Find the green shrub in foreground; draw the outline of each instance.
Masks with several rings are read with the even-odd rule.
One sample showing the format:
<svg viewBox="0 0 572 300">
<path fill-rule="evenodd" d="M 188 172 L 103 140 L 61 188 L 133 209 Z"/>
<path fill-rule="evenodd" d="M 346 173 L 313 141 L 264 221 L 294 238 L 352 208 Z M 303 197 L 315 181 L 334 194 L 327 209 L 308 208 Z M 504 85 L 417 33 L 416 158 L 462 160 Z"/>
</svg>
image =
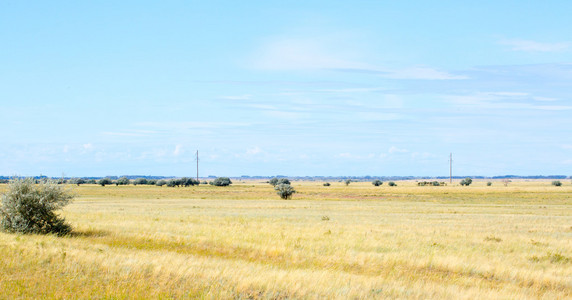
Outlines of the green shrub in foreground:
<svg viewBox="0 0 572 300">
<path fill-rule="evenodd" d="M 10 182 L 8 192 L 2 195 L 2 204 L 0 208 L 0 225 L 3 230 L 9 232 L 41 234 L 56 233 L 54 234 L 64 235 L 71 232 L 71 226 L 66 223 L 64 218 L 60 218 L 54 211 L 60 209 L 66 205 L 72 200 L 73 196 L 60 185 L 52 181 L 47 181 L 36 184 L 34 178 L 26 178 L 24 179 L 14 179 Z"/>
</svg>

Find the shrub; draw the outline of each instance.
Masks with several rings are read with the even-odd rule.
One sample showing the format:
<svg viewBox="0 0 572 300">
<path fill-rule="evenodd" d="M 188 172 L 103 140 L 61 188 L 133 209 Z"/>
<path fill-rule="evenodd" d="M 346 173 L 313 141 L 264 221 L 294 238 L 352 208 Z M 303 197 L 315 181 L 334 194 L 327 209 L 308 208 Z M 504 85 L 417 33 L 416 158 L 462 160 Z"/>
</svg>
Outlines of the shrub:
<svg viewBox="0 0 572 300">
<path fill-rule="evenodd" d="M 347 179 L 346 181 L 345 179 L 345 185 L 347 186 L 352 182 L 351 179 Z"/>
<path fill-rule="evenodd" d="M 275 186 L 278 184 L 278 178 L 275 177 L 271 179 L 268 182 L 270 185 Z"/>
<path fill-rule="evenodd" d="M 391 181 L 387 183 L 389 184 L 387 185 L 392 186 L 397 186 L 397 184 L 395 182 Z"/>
<path fill-rule="evenodd" d="M 156 185 L 157 181 L 158 180 L 152 179 L 148 180 L 147 181 L 147 185 Z"/>
<path fill-rule="evenodd" d="M 147 179 L 145 178 L 138 178 L 133 181 L 134 186 L 135 185 L 146 185 L 147 183 Z"/>
<path fill-rule="evenodd" d="M 156 186 L 162 186 L 167 184 L 168 183 L 164 180 L 159 180 L 156 182 Z"/>
<path fill-rule="evenodd" d="M 371 183 L 375 186 L 380 186 L 384 183 L 380 180 L 375 180 Z"/>
<path fill-rule="evenodd" d="M 463 186 L 468 186 L 472 183 L 472 179 L 469 177 L 468 177 L 464 179 L 459 183 Z"/>
<path fill-rule="evenodd" d="M 557 186 L 557 187 L 562 186 L 562 182 L 558 181 L 552 181 L 552 185 Z"/>
<path fill-rule="evenodd" d="M 190 186 L 199 185 L 200 183 L 199 181 L 193 178 L 188 178 L 185 177 L 181 178 L 181 184 L 186 187 Z"/>
<path fill-rule="evenodd" d="M 111 179 L 107 178 L 103 178 L 98 181 L 98 185 L 99 184 L 102 186 L 108 185 L 113 183 Z"/>
<path fill-rule="evenodd" d="M 0 208 L 0 225 L 2 229 L 8 232 L 43 234 L 53 233 L 63 235 L 71 232 L 71 226 L 66 223 L 64 218 L 60 218 L 54 211 L 60 209 L 66 205 L 72 200 L 73 196 L 56 183 L 52 181 L 41 182 L 36 186 L 34 178 L 26 178 L 24 179 L 14 179 L 10 182 L 8 192 L 2 196 L 2 205 Z"/>
<path fill-rule="evenodd" d="M 324 186 L 328 186 L 332 185 L 328 182 L 327 182 L 322 185 Z"/>
<path fill-rule="evenodd" d="M 122 177 L 120 178 L 116 181 L 116 185 L 128 185 L 130 184 L 130 180 L 126 177 Z"/>
<path fill-rule="evenodd" d="M 75 185 L 80 186 L 81 184 L 85 184 L 87 182 L 84 179 L 80 178 L 72 178 L 67 182 L 71 184 L 77 184 Z"/>
<path fill-rule="evenodd" d="M 488 181 L 490 182 L 487 182 L 487 186 L 492 186 L 492 182 Z"/>
<path fill-rule="evenodd" d="M 286 199 L 291 199 L 292 195 L 296 192 L 294 188 L 289 184 L 279 184 L 275 186 L 275 190 L 276 190 L 278 195 L 283 199 L 288 200 Z"/>
<path fill-rule="evenodd" d="M 440 186 L 441 184 L 437 181 L 433 181 L 432 184 L 434 186 Z"/>
<path fill-rule="evenodd" d="M 210 182 L 211 185 L 218 186 L 228 186 L 232 184 L 232 181 L 227 177 L 219 177 L 214 180 L 215 181 Z"/>
</svg>

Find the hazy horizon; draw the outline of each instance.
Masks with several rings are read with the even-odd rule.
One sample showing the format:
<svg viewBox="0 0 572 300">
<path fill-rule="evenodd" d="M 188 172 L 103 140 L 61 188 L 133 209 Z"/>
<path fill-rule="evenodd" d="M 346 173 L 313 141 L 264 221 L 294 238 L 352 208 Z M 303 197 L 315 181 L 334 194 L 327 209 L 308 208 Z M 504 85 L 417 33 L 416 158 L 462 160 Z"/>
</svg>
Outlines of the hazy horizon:
<svg viewBox="0 0 572 300">
<path fill-rule="evenodd" d="M 0 3 L 0 91 L 2 139 L 0 146 L 0 174 L 28 176 L 42 174 L 53 177 L 105 176 L 115 174 L 164 174 L 181 177 L 196 174 L 195 151 L 199 150 L 201 175 L 232 176 L 272 174 L 291 176 L 449 176 L 449 153 L 453 153 L 453 173 L 481 176 L 572 174 L 572 39 L 570 35 L 572 2 L 548 1 L 537 3 L 514 1 L 448 2 L 334 2 L 328 1 L 271 3 L 170 1 L 166 2 L 127 1 L 117 2 L 9 2 Z"/>
</svg>

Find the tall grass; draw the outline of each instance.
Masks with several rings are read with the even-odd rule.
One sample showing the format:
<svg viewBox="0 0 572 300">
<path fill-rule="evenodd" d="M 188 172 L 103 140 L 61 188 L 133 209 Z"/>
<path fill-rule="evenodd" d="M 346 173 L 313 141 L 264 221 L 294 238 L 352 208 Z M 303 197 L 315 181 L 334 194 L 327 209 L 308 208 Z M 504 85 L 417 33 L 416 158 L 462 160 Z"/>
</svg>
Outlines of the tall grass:
<svg viewBox="0 0 572 300">
<path fill-rule="evenodd" d="M 0 290 L 6 298 L 337 298 L 536 298 L 559 299 L 572 297 L 572 203 L 570 186 L 555 188 L 548 182 L 514 182 L 508 187 L 475 181 L 470 187 L 417 187 L 414 182 L 399 182 L 397 187 L 376 187 L 368 183 L 353 182 L 349 187 L 337 182 L 326 188 L 319 182 L 292 182 L 298 192 L 292 201 L 279 200 L 271 186 L 262 182 L 237 182 L 226 188 L 207 186 L 176 188 L 145 186 L 82 186 L 75 189 L 78 199 L 64 210 L 65 218 L 77 229 L 68 237 L 0 234 Z"/>
</svg>

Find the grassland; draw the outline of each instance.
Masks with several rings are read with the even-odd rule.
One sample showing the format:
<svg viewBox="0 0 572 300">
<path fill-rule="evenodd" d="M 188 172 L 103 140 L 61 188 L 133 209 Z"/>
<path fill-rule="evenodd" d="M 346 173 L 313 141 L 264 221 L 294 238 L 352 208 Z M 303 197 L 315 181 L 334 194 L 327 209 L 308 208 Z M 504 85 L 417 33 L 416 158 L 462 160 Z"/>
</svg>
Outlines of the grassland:
<svg viewBox="0 0 572 300">
<path fill-rule="evenodd" d="M 572 186 L 568 180 L 562 187 L 553 187 L 547 181 L 513 182 L 507 188 L 497 181 L 490 187 L 479 181 L 470 186 L 419 187 L 413 182 L 398 182 L 398 187 L 375 187 L 368 183 L 335 183 L 325 188 L 321 182 L 293 182 L 297 192 L 292 200 L 280 200 L 269 185 L 262 182 L 236 182 L 230 187 L 203 186 L 184 188 L 141 186 L 93 186 L 69 187 L 78 197 L 62 213 L 74 227 L 74 233 L 67 237 L 0 234 L 0 298 L 12 299 L 25 298 L 268 298 L 275 299 L 298 298 L 347 298 L 532 299 L 563 299 L 572 297 Z"/>
</svg>

